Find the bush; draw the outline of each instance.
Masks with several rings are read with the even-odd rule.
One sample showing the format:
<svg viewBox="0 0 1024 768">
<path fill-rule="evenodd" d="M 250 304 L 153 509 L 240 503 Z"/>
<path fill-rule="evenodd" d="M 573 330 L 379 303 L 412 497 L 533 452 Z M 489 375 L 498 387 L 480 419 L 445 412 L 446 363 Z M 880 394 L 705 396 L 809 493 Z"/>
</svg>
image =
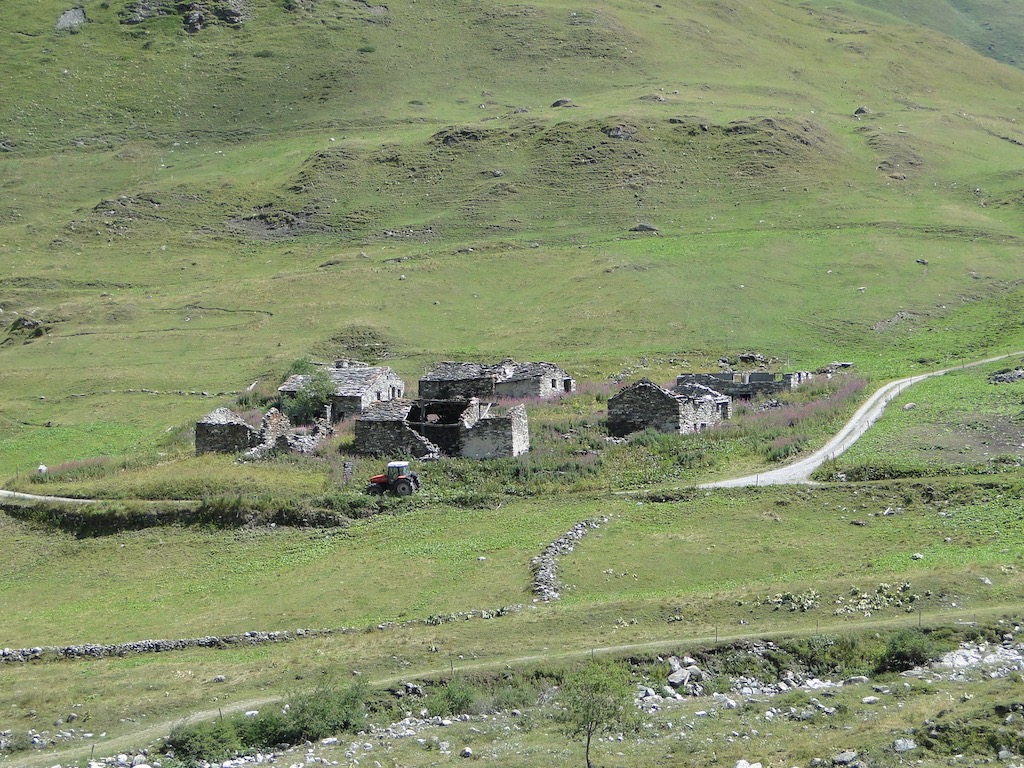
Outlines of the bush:
<svg viewBox="0 0 1024 768">
<path fill-rule="evenodd" d="M 232 720 L 219 719 L 211 722 L 204 722 L 188 725 L 183 724 L 173 727 L 164 747 L 173 751 L 176 757 L 188 761 L 223 761 L 233 756 L 241 750 L 242 745 Z"/>
<path fill-rule="evenodd" d="M 173 751 L 176 758 L 187 764 L 222 761 L 245 749 L 265 749 L 282 743 L 293 744 L 315 740 L 345 732 L 354 732 L 366 726 L 367 685 L 361 681 L 344 690 L 323 686 L 311 692 L 292 696 L 283 710 L 269 710 L 250 717 L 239 715 L 232 718 L 174 727 L 164 747 Z"/>
<path fill-rule="evenodd" d="M 367 686 L 360 681 L 344 690 L 323 686 L 310 693 L 292 697 L 288 703 L 288 737 L 280 740 L 292 744 L 307 740 L 315 740 L 342 732 L 359 730 L 366 722 Z"/>
<path fill-rule="evenodd" d="M 425 706 L 431 716 L 439 716 L 456 715 L 470 712 L 473 707 L 476 694 L 474 687 L 465 681 L 458 679 L 452 679 L 439 689 L 432 690 L 426 699 Z"/>
<path fill-rule="evenodd" d="M 877 672 L 901 672 L 927 663 L 940 655 L 939 649 L 933 640 L 921 631 L 915 630 L 902 630 L 890 636 L 885 650 L 876 667 Z"/>
<path fill-rule="evenodd" d="M 293 423 L 300 424 L 309 424 L 322 416 L 336 389 L 334 382 L 326 370 L 318 367 L 313 373 L 307 374 L 308 378 L 294 395 L 287 398 L 284 402 L 284 410 Z"/>
</svg>

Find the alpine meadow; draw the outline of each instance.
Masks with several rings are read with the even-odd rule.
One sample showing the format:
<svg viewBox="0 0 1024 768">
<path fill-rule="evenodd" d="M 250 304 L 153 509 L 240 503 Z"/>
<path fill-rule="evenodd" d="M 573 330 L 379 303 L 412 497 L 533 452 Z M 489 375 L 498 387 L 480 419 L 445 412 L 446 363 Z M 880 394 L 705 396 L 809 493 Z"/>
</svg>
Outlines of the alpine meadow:
<svg viewBox="0 0 1024 768">
<path fill-rule="evenodd" d="M 480 761 L 503 766 L 892 767 L 1024 763 L 1024 270 L 1024 10 L 1007 0 L 647 1 L 351 0 L 4 0 L 0 33 L 0 768 L 374 765 L 407 768 Z M 330 402 L 331 366 L 392 368 L 396 403 L 414 402 L 417 381 L 444 360 L 493 364 L 546 360 L 568 373 L 555 398 L 525 397 L 473 405 L 481 426 L 508 410 L 529 415 L 529 450 L 487 459 L 361 451 L 360 415 L 306 424 Z M 679 374 L 794 374 L 802 385 L 722 406 L 720 423 L 616 436 L 610 416 L 620 392 L 637 382 L 681 400 Z M 224 407 L 251 433 L 285 412 L 312 449 L 239 454 L 197 451 L 197 421 Z M 821 454 L 821 465 L 787 485 L 769 473 Z M 400 494 L 377 477 L 393 459 L 413 479 Z M 284 382 L 320 381 L 299 407 Z M 878 421 L 860 416 L 890 383 Z M 856 428 L 856 441 L 832 451 L 833 438 Z"/>
</svg>

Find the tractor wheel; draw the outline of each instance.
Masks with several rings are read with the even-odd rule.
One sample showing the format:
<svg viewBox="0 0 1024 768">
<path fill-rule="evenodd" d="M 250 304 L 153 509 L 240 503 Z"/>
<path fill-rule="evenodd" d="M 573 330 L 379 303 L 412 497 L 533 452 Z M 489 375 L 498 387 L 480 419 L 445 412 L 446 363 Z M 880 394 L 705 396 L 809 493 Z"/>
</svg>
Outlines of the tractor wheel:
<svg viewBox="0 0 1024 768">
<path fill-rule="evenodd" d="M 410 496 L 413 492 L 413 487 L 411 482 L 408 479 L 402 478 L 394 482 L 392 489 L 395 496 Z"/>
<path fill-rule="evenodd" d="M 384 487 L 378 484 L 374 483 L 369 483 L 366 489 L 366 493 L 370 495 L 379 496 L 383 495 L 385 491 Z"/>
</svg>

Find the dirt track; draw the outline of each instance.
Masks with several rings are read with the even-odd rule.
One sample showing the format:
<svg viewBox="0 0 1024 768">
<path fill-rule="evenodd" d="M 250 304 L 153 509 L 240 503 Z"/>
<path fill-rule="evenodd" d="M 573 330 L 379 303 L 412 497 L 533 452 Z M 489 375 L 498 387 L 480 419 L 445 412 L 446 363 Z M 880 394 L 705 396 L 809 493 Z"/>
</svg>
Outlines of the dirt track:
<svg viewBox="0 0 1024 768">
<path fill-rule="evenodd" d="M 821 448 L 809 456 L 781 468 L 758 474 L 703 484 L 701 488 L 732 487 L 810 483 L 810 476 L 821 464 L 841 454 L 853 445 L 881 415 L 891 401 L 909 387 L 927 378 L 942 375 L 958 368 L 969 368 L 993 362 L 1023 353 L 1014 352 L 954 367 L 897 380 L 884 385 L 874 392 L 841 430 Z"/>
</svg>

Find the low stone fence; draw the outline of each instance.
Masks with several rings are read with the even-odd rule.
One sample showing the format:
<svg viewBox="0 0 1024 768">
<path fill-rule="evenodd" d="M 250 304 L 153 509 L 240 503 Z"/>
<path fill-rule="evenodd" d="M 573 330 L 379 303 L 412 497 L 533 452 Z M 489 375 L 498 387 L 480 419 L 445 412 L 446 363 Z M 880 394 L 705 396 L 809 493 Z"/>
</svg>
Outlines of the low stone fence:
<svg viewBox="0 0 1024 768">
<path fill-rule="evenodd" d="M 558 558 L 573 551 L 578 543 L 590 532 L 609 522 L 610 518 L 606 516 L 599 518 L 578 522 L 565 534 L 547 547 L 542 554 L 532 559 L 531 564 L 534 579 L 533 590 L 537 601 L 550 602 L 560 598 L 560 587 L 557 576 Z"/>
<path fill-rule="evenodd" d="M 287 642 L 310 637 L 371 631 L 383 631 L 420 625 L 433 626 L 458 621 L 498 618 L 519 612 L 523 605 L 513 605 L 494 609 L 478 609 L 430 616 L 424 619 L 401 622 L 387 622 L 368 628 L 347 627 L 319 629 L 297 629 L 293 631 L 251 631 L 240 634 L 220 636 L 207 636 L 195 638 L 142 640 L 111 645 L 87 644 L 63 646 L 41 646 L 17 649 L 0 648 L 0 663 L 23 663 L 37 661 L 69 660 L 112 657 L 122 657 L 132 654 L 172 652 L 194 648 L 225 648 L 233 646 Z"/>
</svg>

